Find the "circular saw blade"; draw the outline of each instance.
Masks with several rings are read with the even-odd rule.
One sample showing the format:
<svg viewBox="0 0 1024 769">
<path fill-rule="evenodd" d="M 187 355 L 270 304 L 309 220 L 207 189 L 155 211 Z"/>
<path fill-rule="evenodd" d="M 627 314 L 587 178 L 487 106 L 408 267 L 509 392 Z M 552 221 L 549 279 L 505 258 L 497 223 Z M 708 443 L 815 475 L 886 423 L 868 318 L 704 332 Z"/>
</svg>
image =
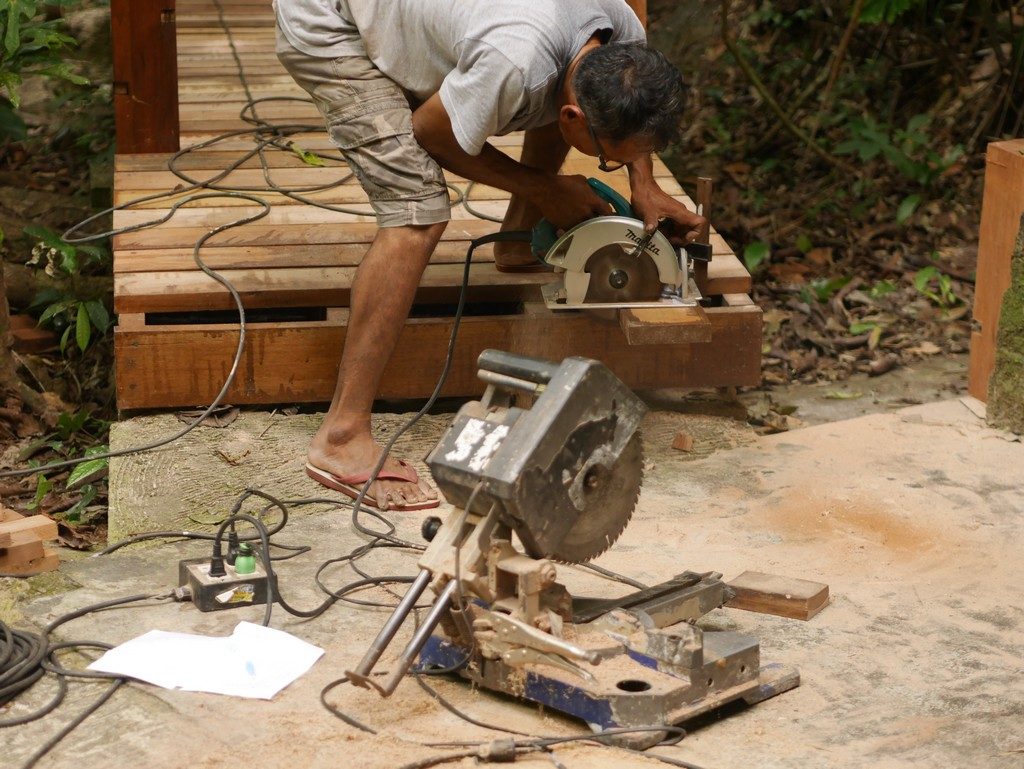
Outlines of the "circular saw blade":
<svg viewBox="0 0 1024 769">
<path fill-rule="evenodd" d="M 617 459 L 611 466 L 593 465 L 588 472 L 584 486 L 585 508 L 570 531 L 549 558 L 568 563 L 581 563 L 593 559 L 608 549 L 619 537 L 629 522 L 638 500 L 643 477 L 643 451 L 639 433 L 635 433 L 628 441 Z"/>
<path fill-rule="evenodd" d="M 655 301 L 661 296 L 662 286 L 657 266 L 646 250 L 635 256 L 621 245 L 613 243 L 599 248 L 587 260 L 584 271 L 590 275 L 585 297 L 587 303 L 623 303 L 645 301 Z"/>
</svg>

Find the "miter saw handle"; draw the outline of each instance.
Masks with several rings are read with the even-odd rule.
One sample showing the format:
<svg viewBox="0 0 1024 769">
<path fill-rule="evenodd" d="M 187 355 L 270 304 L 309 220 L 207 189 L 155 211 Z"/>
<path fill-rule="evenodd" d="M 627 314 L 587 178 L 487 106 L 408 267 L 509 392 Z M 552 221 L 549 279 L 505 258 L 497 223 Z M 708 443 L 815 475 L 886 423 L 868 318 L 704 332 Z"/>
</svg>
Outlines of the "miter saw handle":
<svg viewBox="0 0 1024 769">
<path fill-rule="evenodd" d="M 636 218 L 634 211 L 628 201 L 608 185 L 595 178 L 588 178 L 587 182 L 599 197 L 610 203 L 616 215 L 625 216 Z M 533 254 L 538 257 L 543 257 L 558 239 L 557 227 L 548 220 L 543 219 L 532 229 L 531 248 Z"/>
<path fill-rule="evenodd" d="M 547 384 L 558 372 L 560 364 L 550 361 L 528 357 L 494 349 L 487 349 L 482 352 L 478 358 L 477 365 L 480 370 L 492 372 L 538 384 Z"/>
</svg>

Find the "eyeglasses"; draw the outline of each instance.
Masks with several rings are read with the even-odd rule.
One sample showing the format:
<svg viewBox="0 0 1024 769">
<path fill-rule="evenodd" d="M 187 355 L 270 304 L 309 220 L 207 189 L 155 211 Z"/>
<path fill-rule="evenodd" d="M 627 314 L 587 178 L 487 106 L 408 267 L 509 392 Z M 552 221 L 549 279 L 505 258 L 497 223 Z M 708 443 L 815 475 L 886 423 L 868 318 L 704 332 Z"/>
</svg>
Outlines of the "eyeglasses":
<svg viewBox="0 0 1024 769">
<path fill-rule="evenodd" d="M 605 153 L 603 147 L 600 143 L 592 127 L 590 120 L 585 116 L 590 137 L 597 151 L 599 160 L 598 167 L 602 172 L 612 172 L 620 169 L 624 167 L 626 163 L 614 161 L 609 164 L 605 159 Z"/>
</svg>

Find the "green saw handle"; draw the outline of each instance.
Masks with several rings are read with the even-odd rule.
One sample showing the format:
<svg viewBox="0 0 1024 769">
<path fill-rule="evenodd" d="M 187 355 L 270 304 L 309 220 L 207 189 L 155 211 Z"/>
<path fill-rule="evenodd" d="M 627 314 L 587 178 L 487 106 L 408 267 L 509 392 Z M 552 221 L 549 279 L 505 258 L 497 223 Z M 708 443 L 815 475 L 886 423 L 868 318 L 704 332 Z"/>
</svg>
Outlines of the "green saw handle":
<svg viewBox="0 0 1024 769">
<path fill-rule="evenodd" d="M 631 217 L 635 218 L 635 214 L 629 202 L 607 184 L 595 178 L 588 178 L 587 182 L 599 197 L 610 203 L 616 215 Z M 559 238 L 554 224 L 543 218 L 532 230 L 531 243 L 532 253 L 539 258 L 543 257 Z"/>
</svg>

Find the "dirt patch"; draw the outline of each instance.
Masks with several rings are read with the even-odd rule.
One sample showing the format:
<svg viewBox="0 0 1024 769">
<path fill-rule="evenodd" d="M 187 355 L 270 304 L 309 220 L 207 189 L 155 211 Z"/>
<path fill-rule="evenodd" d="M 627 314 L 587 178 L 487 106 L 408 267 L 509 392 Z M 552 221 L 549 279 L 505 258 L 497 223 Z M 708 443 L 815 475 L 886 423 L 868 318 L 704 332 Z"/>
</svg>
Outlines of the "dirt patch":
<svg viewBox="0 0 1024 769">
<path fill-rule="evenodd" d="M 863 496 L 852 499 L 840 499 L 823 495 L 810 489 L 787 493 L 782 501 L 768 505 L 763 514 L 765 529 L 799 541 L 828 541 L 838 548 L 844 548 L 854 545 L 869 545 L 899 552 L 911 551 L 915 553 L 929 550 L 941 543 L 941 536 L 937 530 L 920 525 L 911 520 L 893 504 Z"/>
</svg>

